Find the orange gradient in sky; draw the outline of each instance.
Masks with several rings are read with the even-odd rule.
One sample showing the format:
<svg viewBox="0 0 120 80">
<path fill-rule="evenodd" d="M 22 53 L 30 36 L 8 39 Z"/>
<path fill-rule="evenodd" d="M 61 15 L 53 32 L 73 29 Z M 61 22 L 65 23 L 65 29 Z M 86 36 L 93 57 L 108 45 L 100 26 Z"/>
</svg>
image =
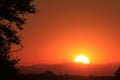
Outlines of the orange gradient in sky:
<svg viewBox="0 0 120 80">
<path fill-rule="evenodd" d="M 53 1 L 47 0 L 35 0 L 36 2 L 37 7 L 40 12 L 38 13 L 34 16 L 29 17 L 26 25 L 25 26 L 25 30 L 21 33 L 23 38 L 24 36 L 23 43 L 24 47 L 22 51 L 20 51 L 18 55 L 21 59 L 21 64 L 53 64 L 60 63 L 73 62 L 74 58 L 78 55 L 82 53 L 88 56 L 90 60 L 90 63 L 103 63 L 120 62 L 120 12 L 120 8 L 119 1 L 117 0 L 112 0 L 108 2 L 108 0 L 51 0 Z"/>
</svg>

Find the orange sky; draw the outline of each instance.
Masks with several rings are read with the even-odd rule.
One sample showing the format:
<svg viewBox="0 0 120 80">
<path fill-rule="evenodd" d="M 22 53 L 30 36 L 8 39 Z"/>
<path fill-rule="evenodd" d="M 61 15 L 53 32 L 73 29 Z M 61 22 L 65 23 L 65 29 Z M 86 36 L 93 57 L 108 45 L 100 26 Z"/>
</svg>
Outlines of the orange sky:
<svg viewBox="0 0 120 80">
<path fill-rule="evenodd" d="M 120 1 L 118 0 L 36 0 L 35 3 L 36 4 L 39 11 L 40 12 L 35 15 L 29 17 L 27 23 L 23 32 L 22 33 L 22 37 L 24 37 L 23 41 L 24 49 L 18 53 L 18 55 L 21 59 L 21 64 L 32 64 L 47 63 L 51 64 L 69 62 L 73 61 L 74 57 L 80 54 L 84 54 L 88 56 L 90 59 L 91 63 L 105 63 L 116 62 L 120 62 L 120 10 L 120 4 L 119 6 Z"/>
</svg>

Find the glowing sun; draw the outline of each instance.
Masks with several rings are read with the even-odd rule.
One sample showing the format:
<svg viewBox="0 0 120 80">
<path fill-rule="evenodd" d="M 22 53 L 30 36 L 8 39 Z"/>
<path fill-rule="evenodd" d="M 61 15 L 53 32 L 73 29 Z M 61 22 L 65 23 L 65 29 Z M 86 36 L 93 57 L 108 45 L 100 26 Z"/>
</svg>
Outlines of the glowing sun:
<svg viewBox="0 0 120 80">
<path fill-rule="evenodd" d="M 83 55 L 79 55 L 81 56 L 77 56 L 74 60 L 74 62 L 79 63 L 89 64 L 90 62 L 87 56 Z"/>
</svg>

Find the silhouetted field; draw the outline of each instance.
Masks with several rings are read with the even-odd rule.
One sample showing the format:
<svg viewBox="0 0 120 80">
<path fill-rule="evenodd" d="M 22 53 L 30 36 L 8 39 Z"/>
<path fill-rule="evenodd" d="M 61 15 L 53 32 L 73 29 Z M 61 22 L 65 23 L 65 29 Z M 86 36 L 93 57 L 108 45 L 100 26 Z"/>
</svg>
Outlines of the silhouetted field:
<svg viewBox="0 0 120 80">
<path fill-rule="evenodd" d="M 62 75 L 57 75 L 49 71 L 46 71 L 46 72 L 39 74 L 25 74 L 20 76 L 20 80 L 116 80 L 114 77 L 110 76 L 95 76 L 93 75 L 87 76 L 73 75 L 66 74 Z"/>
</svg>

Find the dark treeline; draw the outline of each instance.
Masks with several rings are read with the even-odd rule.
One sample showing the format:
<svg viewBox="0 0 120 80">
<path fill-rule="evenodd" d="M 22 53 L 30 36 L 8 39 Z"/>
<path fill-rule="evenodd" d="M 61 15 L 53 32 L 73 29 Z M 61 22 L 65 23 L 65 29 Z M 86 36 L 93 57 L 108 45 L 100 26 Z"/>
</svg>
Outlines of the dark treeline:
<svg viewBox="0 0 120 80">
<path fill-rule="evenodd" d="M 111 76 L 93 76 L 95 75 L 86 76 L 72 75 L 67 74 L 61 75 L 57 75 L 50 71 L 48 71 L 38 74 L 28 74 L 20 75 L 20 78 L 18 79 L 23 80 L 117 80 L 115 77 Z"/>
</svg>

